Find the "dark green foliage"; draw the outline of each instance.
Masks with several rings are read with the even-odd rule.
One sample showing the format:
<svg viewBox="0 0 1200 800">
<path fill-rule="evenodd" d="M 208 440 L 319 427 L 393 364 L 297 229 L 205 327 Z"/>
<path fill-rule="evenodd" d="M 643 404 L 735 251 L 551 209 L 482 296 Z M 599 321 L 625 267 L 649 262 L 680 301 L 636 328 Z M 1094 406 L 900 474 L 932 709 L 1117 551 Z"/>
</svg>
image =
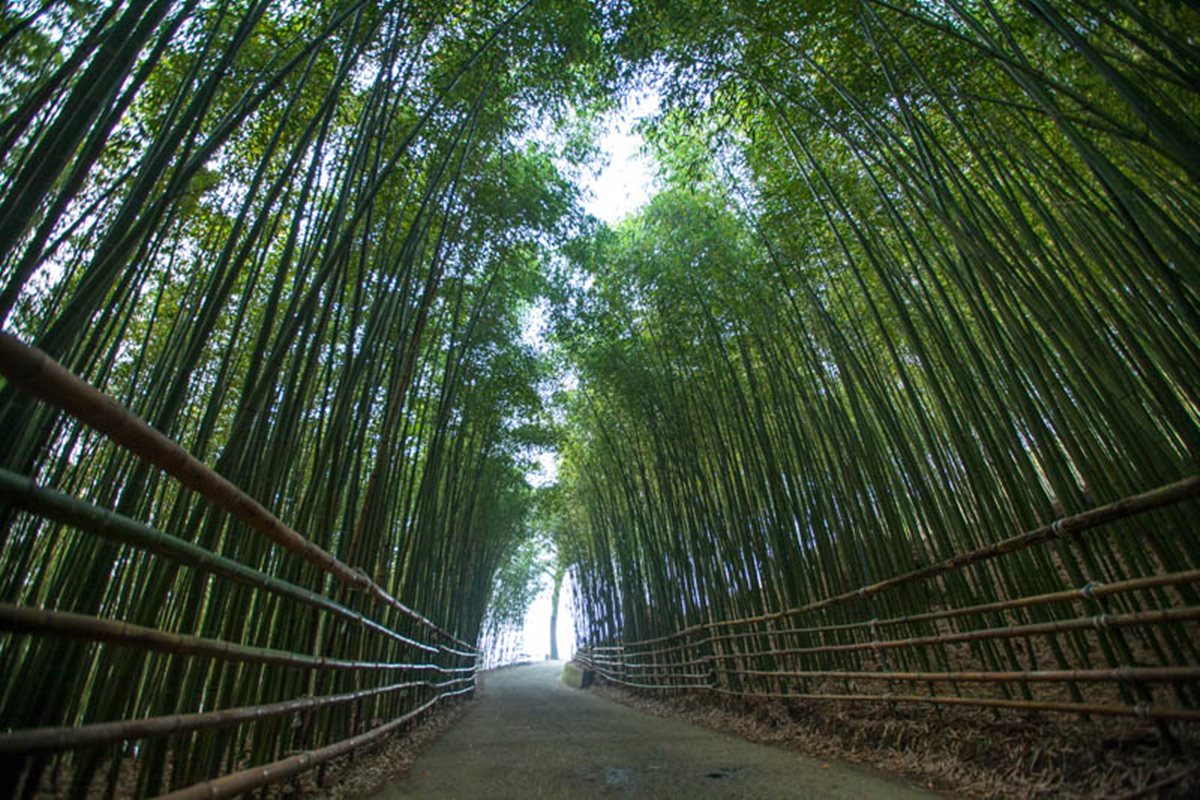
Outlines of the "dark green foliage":
<svg viewBox="0 0 1200 800">
<path fill-rule="evenodd" d="M 0 315 L 6 328 L 129 408 L 313 541 L 464 639 L 497 641 L 518 624 L 540 578 L 571 566 L 582 639 L 596 644 L 807 603 L 959 554 L 1079 510 L 1194 474 L 1200 461 L 1200 18 L 1191 3 L 1073 0 L 892 3 L 884 0 L 409 3 L 133 0 L 127 3 L 10 3 L 0 14 Z M 358 661 L 410 659 L 409 645 L 354 622 L 360 612 L 405 636 L 425 635 L 415 621 L 346 590 L 85 427 L 7 384 L 0 385 L 0 467 L 63 492 L 59 520 L 0 506 L 0 601 L 101 617 L 179 634 Z M 0 639 L 0 727 L 70 725 L 332 696 L 384 686 L 385 675 L 275 668 L 6 633 Z M 143 795 L 334 742 L 421 707 L 431 694 L 391 692 L 305 714 L 140 743 L 133 772 L 120 776 L 119 746 L 20 763 L 4 790 L 54 774 L 77 796 L 106 782 Z M 936 592 L 908 589 L 845 612 L 854 621 L 1037 593 L 1200 565 L 1193 510 L 1180 506 L 1078 543 L 1057 542 L 942 578 Z M 589 127 L 622 87 L 644 79 L 663 86 L 664 114 L 645 127 L 665 188 L 646 208 L 613 228 L 582 219 L 558 158 L 587 156 Z M 1057 666 L 1119 665 L 1136 652 L 1159 663 L 1196 662 L 1195 642 L 1178 628 L 1107 634 L 1099 651 L 1077 635 L 1049 645 Z M 579 380 L 552 431 L 543 396 L 550 365 L 521 339 L 521 316 L 540 294 L 552 298 L 557 353 Z M 213 576 L 75 526 L 111 508 L 152 542 L 178 536 L 193 563 L 207 550 L 227 559 Z M 556 436 L 562 454 L 561 487 L 537 498 L 524 479 L 530 452 Z M 1187 584 L 1112 601 L 1126 612 L 1196 601 Z M 1011 646 L 978 642 L 970 656 L 990 667 L 1022 663 Z M 1023 609 L 1020 622 L 1043 623 L 1060 611 Z M 561 154 L 531 131 L 555 129 Z"/>
<path fill-rule="evenodd" d="M 542 113 L 598 99 L 607 79 L 590 3 L 401 3 L 137 2 L 56 4 L 19 23 L 33 3 L 6 8 L 0 31 L 0 310 L 8 329 L 125 405 L 313 541 L 463 639 L 478 640 L 496 569 L 525 533 L 530 491 L 524 479 L 522 430 L 539 414 L 539 357 L 520 341 L 520 315 L 540 290 L 539 256 L 572 223 L 576 190 L 559 176 L 548 151 L 525 137 Z M 309 590 L 422 642 L 434 635 L 408 618 L 343 588 L 97 435 L 9 385 L 0 385 L 1 466 L 270 576 L 268 581 L 236 583 L 8 506 L 0 508 L 0 599 L 257 647 L 367 661 L 410 662 L 424 657 L 404 644 L 296 597 Z M 20 729 L 247 706 L 382 686 L 396 675 L 293 670 L 7 634 L 0 641 L 0 727 Z M 142 743 L 121 791 L 148 794 L 335 741 L 418 707 L 435 693 L 421 686 L 303 715 Z M 2 791 L 55 772 L 76 795 L 118 773 L 111 747 L 19 764 Z M 282 596 L 264 587 L 298 585 Z"/>
<path fill-rule="evenodd" d="M 564 474 L 581 547 L 575 567 L 583 638 L 594 643 L 661 635 L 694 624 L 792 607 L 900 574 L 1074 512 L 1194 474 L 1200 461 L 1200 296 L 1194 274 L 1200 247 L 1200 207 L 1192 157 L 1200 143 L 1194 36 L 1200 17 L 1179 3 L 828 3 L 650 2 L 633 4 L 626 53 L 656 59 L 667 76 L 667 109 L 649 132 L 668 188 L 634 217 L 574 242 L 556 334 L 580 376 L 564 444 Z M 945 581 L 940 590 L 958 604 L 1197 566 L 1200 555 L 1192 508 L 1180 508 L 1084 544 L 1032 551 Z M 853 611 L 854 619 L 925 611 L 933 599 L 921 590 Z M 1163 658 L 1195 658 L 1173 631 L 1131 637 Z M 975 654 L 987 664 L 1005 663 L 1000 652 L 982 646 Z M 1060 664 L 1084 657 L 1055 651 Z"/>
</svg>

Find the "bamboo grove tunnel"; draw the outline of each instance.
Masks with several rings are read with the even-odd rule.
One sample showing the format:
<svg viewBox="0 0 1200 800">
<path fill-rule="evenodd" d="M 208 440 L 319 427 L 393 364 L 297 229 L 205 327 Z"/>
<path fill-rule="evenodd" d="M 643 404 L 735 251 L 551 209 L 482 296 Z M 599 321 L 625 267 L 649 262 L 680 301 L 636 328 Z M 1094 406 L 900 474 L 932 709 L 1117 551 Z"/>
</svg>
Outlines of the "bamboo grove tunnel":
<svg viewBox="0 0 1200 800">
<path fill-rule="evenodd" d="M 11 798 L 318 794 L 346 764 L 474 695 L 480 671 L 506 661 L 544 575 L 570 599 L 579 664 L 615 695 L 681 715 L 699 710 L 798 736 L 799 748 L 885 766 L 955 796 L 1185 796 L 1200 783 L 1200 9 L 1185 0 L 398 0 L 10 0 L 0 12 L 0 793 Z M 604 128 L 637 93 L 655 98 L 638 131 L 655 177 L 647 201 L 606 222 L 588 210 L 588 176 L 601 169 Z M 555 464 L 552 477 L 530 481 L 539 459 Z"/>
</svg>

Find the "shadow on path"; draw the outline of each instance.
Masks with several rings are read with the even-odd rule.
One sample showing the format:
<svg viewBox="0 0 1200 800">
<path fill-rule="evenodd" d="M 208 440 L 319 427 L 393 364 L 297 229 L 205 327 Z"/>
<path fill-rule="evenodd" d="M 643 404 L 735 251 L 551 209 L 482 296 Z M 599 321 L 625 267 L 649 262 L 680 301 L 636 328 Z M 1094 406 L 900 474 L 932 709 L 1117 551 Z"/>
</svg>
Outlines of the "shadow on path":
<svg viewBox="0 0 1200 800">
<path fill-rule="evenodd" d="M 673 720 L 657 718 L 560 683 L 561 662 L 546 662 L 486 674 L 477 707 L 418 758 L 407 777 L 376 795 L 377 800 L 405 798 L 437 798 L 464 800 L 483 798 L 817 798 L 833 800 L 867 798 L 906 800 L 938 797 L 902 781 L 836 762 L 828 763 Z"/>
</svg>

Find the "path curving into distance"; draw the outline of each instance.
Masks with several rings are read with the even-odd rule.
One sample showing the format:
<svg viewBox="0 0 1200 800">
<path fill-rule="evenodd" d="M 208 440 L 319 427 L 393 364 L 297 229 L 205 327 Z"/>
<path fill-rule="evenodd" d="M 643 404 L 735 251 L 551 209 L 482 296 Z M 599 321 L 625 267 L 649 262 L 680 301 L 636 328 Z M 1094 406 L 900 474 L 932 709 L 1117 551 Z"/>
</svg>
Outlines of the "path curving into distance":
<svg viewBox="0 0 1200 800">
<path fill-rule="evenodd" d="M 789 798 L 918 800 L 938 797 L 908 783 L 861 768 L 809 758 L 793 752 L 754 743 L 678 721 L 654 717 L 587 692 L 569 688 L 560 682 L 561 662 L 545 662 L 486 674 L 477 706 L 417 759 L 407 777 L 376 795 L 376 799 L 425 798 L 456 800 L 519 798 L 572 798 Z"/>
</svg>

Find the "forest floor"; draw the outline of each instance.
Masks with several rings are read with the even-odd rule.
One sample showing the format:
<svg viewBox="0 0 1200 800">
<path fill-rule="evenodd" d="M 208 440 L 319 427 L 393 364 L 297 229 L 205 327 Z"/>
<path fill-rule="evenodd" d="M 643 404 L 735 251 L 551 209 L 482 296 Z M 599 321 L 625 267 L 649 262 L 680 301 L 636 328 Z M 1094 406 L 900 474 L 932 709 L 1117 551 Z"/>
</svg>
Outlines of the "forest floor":
<svg viewBox="0 0 1200 800">
<path fill-rule="evenodd" d="M 461 720 L 417 756 L 406 776 L 377 794 L 378 800 L 409 798 L 648 798 L 652 797 L 723 798 L 768 797 L 791 798 L 892 798 L 899 800 L 937 797 L 919 786 L 866 767 L 813 758 L 679 721 L 646 714 L 588 691 L 571 689 L 560 682 L 561 662 L 546 662 L 485 674 L 482 689 Z"/>
<path fill-rule="evenodd" d="M 741 736 L 755 742 L 793 749 L 814 757 L 836 758 L 886 771 L 953 796 L 968 798 L 1102 798 L 1178 800 L 1200 797 L 1200 742 L 1194 731 L 1176 729 L 1178 752 L 1163 745 L 1153 723 L 1121 718 L 1097 718 L 1087 721 L 1056 714 L 994 713 L 986 709 L 938 709 L 900 704 L 888 710 L 877 704 L 843 704 L 715 697 L 699 694 L 664 694 L 630 691 L 610 684 L 595 686 L 594 693 L 651 714 Z"/>
</svg>

